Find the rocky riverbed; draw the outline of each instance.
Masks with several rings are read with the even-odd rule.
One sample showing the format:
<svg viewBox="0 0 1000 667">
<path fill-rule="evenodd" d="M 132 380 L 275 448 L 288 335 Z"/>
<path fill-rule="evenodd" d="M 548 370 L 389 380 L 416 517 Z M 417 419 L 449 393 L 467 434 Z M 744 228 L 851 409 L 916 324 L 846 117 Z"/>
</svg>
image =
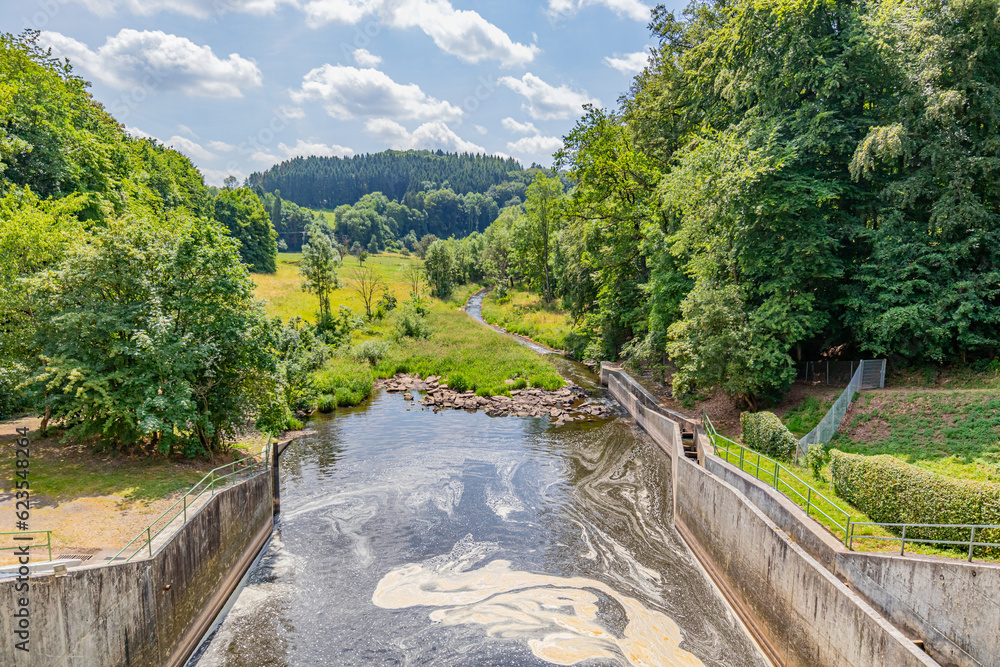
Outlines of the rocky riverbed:
<svg viewBox="0 0 1000 667">
<path fill-rule="evenodd" d="M 426 379 L 413 375 L 398 374 L 387 380 L 381 380 L 375 385 L 389 392 L 403 392 L 406 400 L 417 400 L 416 392 L 426 392 L 418 401 L 423 405 L 431 407 L 436 411 L 443 409 L 454 409 L 474 411 L 481 410 L 491 416 L 548 417 L 558 425 L 572 421 L 589 421 L 611 417 L 611 410 L 601 403 L 591 402 L 585 390 L 572 383 L 558 390 L 550 391 L 539 389 L 511 389 L 510 396 L 502 395 L 485 397 L 476 395 L 473 391 L 459 392 L 450 388 L 437 376 L 430 376 Z"/>
</svg>

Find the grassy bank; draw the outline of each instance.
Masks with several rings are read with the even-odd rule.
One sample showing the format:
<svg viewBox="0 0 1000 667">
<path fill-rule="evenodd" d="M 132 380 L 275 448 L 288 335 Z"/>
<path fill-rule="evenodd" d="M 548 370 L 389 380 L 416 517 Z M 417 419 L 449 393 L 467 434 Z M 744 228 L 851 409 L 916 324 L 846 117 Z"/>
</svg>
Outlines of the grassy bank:
<svg viewBox="0 0 1000 667">
<path fill-rule="evenodd" d="M 537 342 L 554 349 L 563 350 L 572 350 L 577 346 L 578 340 L 573 334 L 572 321 L 568 314 L 558 308 L 558 301 L 547 305 L 539 295 L 513 288 L 503 300 L 498 300 L 492 291 L 484 300 L 482 311 L 484 319 L 491 324 L 501 327 L 513 333 L 528 337 Z"/>
<path fill-rule="evenodd" d="M 318 407 L 327 410 L 335 406 L 357 405 L 369 396 L 375 379 L 391 377 L 397 373 L 414 373 L 422 376 L 439 375 L 453 388 L 470 389 L 482 395 L 506 394 L 513 388 L 528 386 L 555 389 L 565 384 L 550 362 L 512 340 L 477 323 L 460 309 L 478 285 L 456 287 L 447 301 L 424 297 L 427 313 L 421 318 L 426 336 L 402 336 L 397 321 L 409 296 L 410 285 L 405 275 L 406 268 L 420 260 L 396 255 L 378 255 L 366 261 L 366 266 L 374 266 L 398 300 L 400 307 L 385 318 L 372 320 L 351 333 L 350 340 L 341 345 L 313 378 L 320 396 Z M 280 253 L 277 273 L 273 275 L 254 275 L 258 297 L 265 299 L 269 313 L 286 318 L 296 315 L 313 322 L 318 305 L 316 297 L 302 292 L 298 270 L 301 254 Z M 332 308 L 349 307 L 357 315 L 364 315 L 364 303 L 353 289 L 352 271 L 358 261 L 350 258 L 338 274 L 346 286 L 334 292 L 331 301 Z"/>
<path fill-rule="evenodd" d="M 915 389 L 863 393 L 856 399 L 836 436 L 830 444 L 846 452 L 870 455 L 887 454 L 947 476 L 994 482 L 1000 481 L 1000 392 L 993 390 L 940 391 Z"/>
</svg>

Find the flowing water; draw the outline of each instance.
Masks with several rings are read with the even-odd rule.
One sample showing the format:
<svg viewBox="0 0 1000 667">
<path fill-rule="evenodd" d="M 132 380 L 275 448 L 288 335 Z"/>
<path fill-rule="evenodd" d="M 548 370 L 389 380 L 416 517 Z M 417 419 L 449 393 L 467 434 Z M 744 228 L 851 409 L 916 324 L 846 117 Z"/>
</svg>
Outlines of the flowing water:
<svg viewBox="0 0 1000 667">
<path fill-rule="evenodd" d="M 199 666 L 289 665 L 538 666 L 544 665 L 755 666 L 766 663 L 707 580 L 671 526 L 670 462 L 627 415 L 603 421 L 555 426 L 546 419 L 503 417 L 447 409 L 436 414 L 395 394 L 376 392 L 367 406 L 312 421 L 316 433 L 299 438 L 281 457 L 282 510 L 272 541 L 221 626 L 199 650 Z M 594 378 L 581 366 L 560 360 L 581 385 L 594 387 Z"/>
</svg>

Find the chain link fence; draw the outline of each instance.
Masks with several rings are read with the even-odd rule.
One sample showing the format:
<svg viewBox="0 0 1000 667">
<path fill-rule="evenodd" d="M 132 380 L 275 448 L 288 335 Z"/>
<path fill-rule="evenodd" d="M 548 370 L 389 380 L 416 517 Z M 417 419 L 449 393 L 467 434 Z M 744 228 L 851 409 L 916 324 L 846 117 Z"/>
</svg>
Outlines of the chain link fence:
<svg viewBox="0 0 1000 667">
<path fill-rule="evenodd" d="M 827 413 L 815 428 L 798 441 L 797 453 L 796 457 L 803 457 L 807 452 L 810 444 L 827 444 L 833 437 L 846 415 L 855 395 L 863 389 L 875 389 L 884 387 L 886 360 L 864 360 L 857 364 L 856 369 L 850 379 L 846 388 L 841 394 Z"/>
</svg>

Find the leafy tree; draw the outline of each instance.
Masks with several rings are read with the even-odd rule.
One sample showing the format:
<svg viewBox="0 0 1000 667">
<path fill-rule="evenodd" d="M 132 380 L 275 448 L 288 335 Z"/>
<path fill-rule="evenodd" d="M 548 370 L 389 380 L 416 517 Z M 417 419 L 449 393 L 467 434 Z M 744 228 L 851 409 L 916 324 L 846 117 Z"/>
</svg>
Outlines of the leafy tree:
<svg viewBox="0 0 1000 667">
<path fill-rule="evenodd" d="M 415 250 L 421 259 L 425 259 L 428 248 L 439 239 L 432 234 L 425 234 L 416 245 Z"/>
<path fill-rule="evenodd" d="M 427 248 L 425 263 L 425 271 L 428 283 L 431 287 L 434 296 L 443 299 L 449 296 L 453 287 L 454 256 L 451 249 L 445 241 L 436 240 Z"/>
<path fill-rule="evenodd" d="M 331 293 L 338 288 L 339 284 L 336 270 L 340 263 L 341 259 L 337 250 L 333 248 L 329 237 L 322 233 L 310 234 L 311 242 L 303 246 L 303 258 L 300 264 L 300 274 L 303 279 L 303 290 L 318 296 L 320 304 L 320 327 L 326 326 L 330 321 L 332 317 L 330 302 Z"/>
<path fill-rule="evenodd" d="M 561 219 L 563 185 L 557 176 L 548 176 L 543 172 L 539 172 L 531 185 L 527 188 L 526 214 L 518 219 L 522 224 L 515 230 L 519 245 L 523 248 L 522 252 L 527 270 L 527 274 L 534 287 L 550 302 L 553 297 L 553 289 L 550 264 L 553 238 Z"/>
<path fill-rule="evenodd" d="M 34 382 L 44 389 L 53 417 L 65 423 L 72 438 L 98 437 L 106 446 L 119 451 L 144 444 L 165 454 L 178 450 L 190 455 L 221 450 L 237 429 L 265 414 L 271 397 L 275 396 L 275 329 L 254 296 L 252 280 L 240 259 L 236 244 L 219 224 L 176 217 L 159 224 L 143 219 L 115 220 L 93 231 L 89 243 L 76 245 L 57 268 L 34 279 L 33 300 L 40 313 L 37 343 L 43 364 L 35 371 Z M 277 425 L 266 421 L 260 425 L 269 430 Z"/>
<path fill-rule="evenodd" d="M 258 198 L 249 188 L 225 189 L 214 199 L 215 219 L 222 223 L 230 232 L 231 236 L 240 241 L 240 254 L 244 262 L 256 273 L 272 273 L 276 272 L 277 236 L 269 216 Z"/>
<path fill-rule="evenodd" d="M 377 238 L 373 234 L 367 248 L 369 254 L 374 255 L 378 253 L 379 249 L 379 244 Z"/>
</svg>

